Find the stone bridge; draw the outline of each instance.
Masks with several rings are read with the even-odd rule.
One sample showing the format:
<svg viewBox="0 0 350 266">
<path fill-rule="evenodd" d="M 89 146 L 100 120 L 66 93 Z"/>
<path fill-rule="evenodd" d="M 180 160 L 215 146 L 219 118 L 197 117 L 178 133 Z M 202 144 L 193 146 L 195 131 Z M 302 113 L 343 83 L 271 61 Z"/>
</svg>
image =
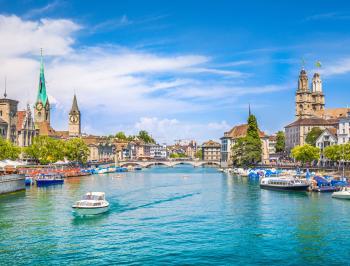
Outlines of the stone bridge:
<svg viewBox="0 0 350 266">
<path fill-rule="evenodd" d="M 157 165 L 163 165 L 169 167 L 173 167 L 177 165 L 182 165 L 184 164 L 191 165 L 194 167 L 198 167 L 206 165 L 211 165 L 215 166 L 220 167 L 220 162 L 218 161 L 195 161 L 191 160 L 185 161 L 162 161 L 158 160 L 160 161 L 123 161 L 119 162 L 119 166 L 123 167 L 134 166 L 140 166 L 144 168 L 145 168 Z"/>
</svg>

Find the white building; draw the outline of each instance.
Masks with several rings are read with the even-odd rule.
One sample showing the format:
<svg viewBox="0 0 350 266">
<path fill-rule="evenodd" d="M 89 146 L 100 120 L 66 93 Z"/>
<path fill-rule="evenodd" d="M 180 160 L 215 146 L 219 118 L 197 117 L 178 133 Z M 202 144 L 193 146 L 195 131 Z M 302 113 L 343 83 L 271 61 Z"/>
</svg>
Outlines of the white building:
<svg viewBox="0 0 350 266">
<path fill-rule="evenodd" d="M 150 157 L 156 159 L 166 159 L 167 157 L 167 147 L 164 143 L 163 145 L 155 144 L 150 147 Z"/>
<path fill-rule="evenodd" d="M 348 112 L 347 117 L 340 118 L 337 132 L 338 140 L 338 144 L 344 144 L 350 142 L 350 112 Z"/>
</svg>

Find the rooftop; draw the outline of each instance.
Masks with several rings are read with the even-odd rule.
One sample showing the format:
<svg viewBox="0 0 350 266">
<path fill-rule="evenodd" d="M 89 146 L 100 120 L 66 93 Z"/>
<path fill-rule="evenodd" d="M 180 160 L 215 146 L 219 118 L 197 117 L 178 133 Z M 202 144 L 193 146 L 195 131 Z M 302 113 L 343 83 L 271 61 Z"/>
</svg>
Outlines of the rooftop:
<svg viewBox="0 0 350 266">
<path fill-rule="evenodd" d="M 235 126 L 229 131 L 224 133 L 224 137 L 229 137 L 234 139 L 244 137 L 246 136 L 248 127 L 248 124 L 243 124 L 241 125 Z M 259 134 L 260 138 L 265 137 L 265 133 L 263 131 L 259 130 Z"/>
</svg>

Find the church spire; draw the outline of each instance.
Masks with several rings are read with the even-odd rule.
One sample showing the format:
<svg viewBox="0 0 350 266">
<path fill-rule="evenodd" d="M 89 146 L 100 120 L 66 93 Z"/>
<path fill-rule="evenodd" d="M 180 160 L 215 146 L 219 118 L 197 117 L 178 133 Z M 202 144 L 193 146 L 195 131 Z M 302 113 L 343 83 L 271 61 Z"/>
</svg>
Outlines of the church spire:
<svg viewBox="0 0 350 266">
<path fill-rule="evenodd" d="M 48 102 L 48 98 L 46 90 L 46 85 L 45 81 L 44 68 L 42 51 L 42 47 L 41 50 L 41 54 L 40 67 L 39 84 L 38 89 L 37 102 L 40 102 L 44 105 L 42 106 L 46 106 L 47 102 Z"/>
<path fill-rule="evenodd" d="M 4 94 L 4 98 L 7 98 L 7 78 L 5 75 L 5 86 L 4 90 L 5 88 Z"/>
<path fill-rule="evenodd" d="M 78 113 L 80 112 L 78 107 L 76 95 L 75 93 L 74 96 L 73 101 L 70 113 L 74 113 L 74 112 Z"/>
</svg>

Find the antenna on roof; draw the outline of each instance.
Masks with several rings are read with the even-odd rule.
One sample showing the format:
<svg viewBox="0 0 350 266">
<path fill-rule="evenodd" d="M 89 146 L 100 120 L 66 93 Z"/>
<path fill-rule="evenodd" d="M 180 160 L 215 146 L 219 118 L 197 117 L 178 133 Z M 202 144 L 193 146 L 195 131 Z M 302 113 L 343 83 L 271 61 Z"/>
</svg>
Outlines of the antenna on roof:
<svg viewBox="0 0 350 266">
<path fill-rule="evenodd" d="M 7 78 L 5 75 L 5 82 L 4 86 L 5 84 L 4 98 L 8 97 L 7 96 Z"/>
</svg>

